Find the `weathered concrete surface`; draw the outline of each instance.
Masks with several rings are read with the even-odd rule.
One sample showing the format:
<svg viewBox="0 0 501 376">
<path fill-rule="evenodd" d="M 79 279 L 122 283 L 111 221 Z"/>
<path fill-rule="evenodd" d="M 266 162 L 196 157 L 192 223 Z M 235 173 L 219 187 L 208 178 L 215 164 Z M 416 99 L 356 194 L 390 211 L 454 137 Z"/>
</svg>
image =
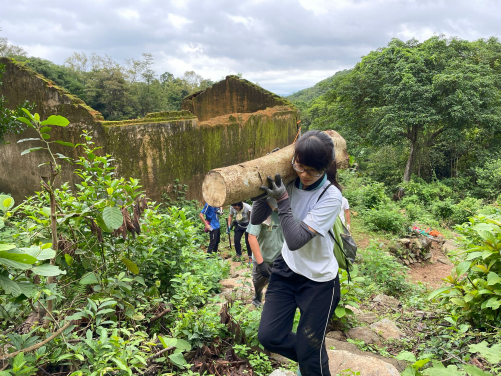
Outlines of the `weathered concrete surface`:
<svg viewBox="0 0 501 376">
<path fill-rule="evenodd" d="M 13 108 L 26 100 L 36 104 L 35 112 L 39 113 L 42 120 L 53 114 L 66 116 L 71 124 L 66 128 L 53 127 L 51 139 L 77 143 L 81 142 L 80 135 L 85 128 L 104 153 L 111 154 L 117 161 L 118 176 L 139 178 L 148 196 L 155 200 L 171 190 L 175 179 L 189 185 L 188 198 L 202 200 L 201 187 L 204 176 L 211 169 L 239 163 L 262 156 L 276 147 L 283 147 L 292 143 L 296 134 L 296 123 L 299 119 L 298 109 L 283 105 L 288 102 L 239 78 L 229 78 L 213 90 L 211 101 L 203 102 L 204 95 L 200 95 L 197 110 L 203 116 L 220 116 L 201 122 L 192 114 L 186 111 L 150 114 L 142 119 L 114 122 L 103 122 L 101 114 L 42 76 L 6 58 L 0 60 L 6 67 L 0 92 L 9 102 L 9 107 Z M 35 132 L 30 129 L 19 135 L 9 135 L 5 138 L 9 145 L 0 145 L 0 191 L 11 193 L 17 201 L 40 189 L 40 176 L 48 176 L 48 171 L 37 167 L 48 159 L 40 151 L 21 156 L 22 150 L 39 145 L 34 141 L 16 144 L 19 139 L 35 137 Z M 72 173 L 74 166 L 64 162 L 60 180 L 74 184 L 78 178 Z M 81 151 L 57 145 L 53 150 L 75 159 Z M 225 85 L 229 88 L 224 94 L 221 88 Z M 254 113 L 234 113 L 238 111 Z"/>
<path fill-rule="evenodd" d="M 248 81 L 237 76 L 227 76 L 225 80 L 221 81 L 202 91 L 193 94 L 185 98 L 181 105 L 181 109 L 190 111 L 197 116 L 200 121 L 204 121 L 216 117 L 227 114 L 236 113 L 250 113 L 265 109 L 269 107 L 282 106 L 286 106 L 293 107 L 290 102 Z"/>
</svg>

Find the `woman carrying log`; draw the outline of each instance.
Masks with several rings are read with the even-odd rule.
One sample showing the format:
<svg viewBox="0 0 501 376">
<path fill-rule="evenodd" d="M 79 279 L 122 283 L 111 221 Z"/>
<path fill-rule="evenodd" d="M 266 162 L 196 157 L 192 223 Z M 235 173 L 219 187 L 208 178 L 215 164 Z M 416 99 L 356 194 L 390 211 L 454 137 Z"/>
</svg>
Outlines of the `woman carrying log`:
<svg viewBox="0 0 501 376">
<path fill-rule="evenodd" d="M 328 323 L 340 299 L 340 289 L 338 273 L 338 265 L 333 252 L 333 240 L 328 234 L 340 212 L 342 200 L 341 189 L 336 179 L 337 171 L 332 139 L 321 131 L 309 131 L 297 141 L 292 162 L 298 177 L 285 188 L 279 174 L 273 179 L 268 177 L 270 187 L 261 187 L 266 193 L 266 198 L 261 198 L 254 203 L 251 218 L 251 224 L 259 224 L 272 213 L 266 202 L 267 197 L 276 198 L 278 205 L 278 213 L 285 240 L 281 254 L 274 262 L 265 299 L 258 335 L 259 342 L 268 350 L 282 355 L 299 363 L 298 374 L 329 376 L 328 357 L 324 342 Z M 301 315 L 296 334 L 292 333 L 295 310 L 299 307 Z"/>
</svg>

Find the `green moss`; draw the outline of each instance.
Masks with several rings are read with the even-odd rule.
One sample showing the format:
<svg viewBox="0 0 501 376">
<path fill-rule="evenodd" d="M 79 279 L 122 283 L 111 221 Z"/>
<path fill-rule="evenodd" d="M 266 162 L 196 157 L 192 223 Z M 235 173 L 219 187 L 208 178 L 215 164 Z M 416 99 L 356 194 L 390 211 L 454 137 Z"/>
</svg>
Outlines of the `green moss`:
<svg viewBox="0 0 501 376">
<path fill-rule="evenodd" d="M 188 111 L 173 111 L 171 112 L 163 112 L 151 113 L 147 114 L 144 118 L 138 119 L 134 119 L 119 121 L 102 121 L 101 124 L 105 127 L 110 127 L 131 125 L 135 125 L 153 123 L 161 123 L 181 121 L 193 119 L 197 119 L 195 115 Z"/>
<path fill-rule="evenodd" d="M 9 62 L 14 65 L 20 70 L 27 72 L 30 76 L 35 77 L 43 81 L 45 85 L 45 87 L 54 89 L 58 92 L 60 96 L 66 97 L 70 100 L 73 105 L 82 107 L 86 110 L 97 120 L 104 120 L 104 118 L 100 112 L 95 110 L 86 104 L 83 100 L 72 94 L 65 89 L 59 86 L 53 81 L 46 78 L 32 69 L 25 65 L 26 62 L 19 62 L 12 58 L 5 58 Z"/>
</svg>

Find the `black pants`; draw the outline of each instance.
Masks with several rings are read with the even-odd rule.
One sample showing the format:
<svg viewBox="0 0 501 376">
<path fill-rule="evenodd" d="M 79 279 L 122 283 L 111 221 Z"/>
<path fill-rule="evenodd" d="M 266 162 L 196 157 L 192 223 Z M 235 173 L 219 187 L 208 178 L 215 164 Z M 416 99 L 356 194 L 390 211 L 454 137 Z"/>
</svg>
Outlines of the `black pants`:
<svg viewBox="0 0 501 376">
<path fill-rule="evenodd" d="M 220 228 L 210 231 L 210 241 L 209 246 L 207 252 L 208 253 L 218 252 L 218 247 L 220 240 Z"/>
<path fill-rule="evenodd" d="M 235 226 L 234 239 L 236 253 L 238 256 L 242 256 L 241 243 L 240 245 L 242 235 L 246 234 L 245 235 L 245 242 L 248 256 L 250 257 L 252 256 L 252 252 L 250 246 L 248 242 L 248 234 L 246 231 L 246 227 L 242 227 L 238 224 Z M 246 226 L 246 223 L 242 225 Z"/>
<path fill-rule="evenodd" d="M 340 285 L 338 276 L 333 280 L 325 282 L 315 282 L 290 270 L 281 255 L 274 263 L 273 272 L 270 277 L 258 333 L 258 338 L 261 344 L 268 350 L 279 354 L 299 363 L 299 366 L 302 376 L 309 376 L 313 375 L 330 376 L 327 352 L 325 346 L 325 332 L 329 321 L 340 299 Z M 295 311 L 299 306 L 301 316 L 297 330 L 297 334 L 292 333 Z"/>
</svg>

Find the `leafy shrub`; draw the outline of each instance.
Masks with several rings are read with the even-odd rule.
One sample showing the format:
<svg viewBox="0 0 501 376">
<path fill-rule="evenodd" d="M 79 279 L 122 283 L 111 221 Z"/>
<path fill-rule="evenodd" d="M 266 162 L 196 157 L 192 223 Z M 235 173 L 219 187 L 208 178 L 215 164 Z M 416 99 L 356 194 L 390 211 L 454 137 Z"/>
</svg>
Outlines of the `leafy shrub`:
<svg viewBox="0 0 501 376">
<path fill-rule="evenodd" d="M 370 160 L 367 167 L 367 175 L 376 181 L 384 183 L 387 187 L 393 187 L 400 183 L 402 179 L 405 167 L 407 157 L 406 154 L 408 153 L 398 147 L 387 145 L 380 148 L 370 156 Z"/>
<path fill-rule="evenodd" d="M 468 218 L 476 215 L 480 209 L 482 205 L 482 200 L 479 200 L 472 197 L 468 197 L 458 202 L 454 207 L 453 212 L 449 221 L 453 224 L 461 224 L 468 221 Z"/>
<path fill-rule="evenodd" d="M 405 228 L 408 224 L 408 220 L 402 212 L 394 205 L 390 204 L 386 204 L 386 205 L 371 209 L 364 212 L 363 217 L 364 222 L 369 229 L 386 231 L 391 233 L 398 234 L 404 232 Z"/>
<path fill-rule="evenodd" d="M 496 197 L 499 193 L 501 189 L 501 158 L 500 158 L 487 161 L 484 166 L 475 168 L 475 170 L 477 177 L 477 183 L 481 190 L 481 194 L 485 197 L 492 199 Z"/>
<path fill-rule="evenodd" d="M 483 327 L 487 324 L 497 326 L 501 323 L 501 227 L 500 217 L 492 218 L 480 216 L 472 218 L 470 223 L 455 227 L 462 235 L 467 249 L 466 257 L 453 268 L 450 276 L 444 279 L 452 285 L 435 290 L 428 298 L 432 299 L 438 297 L 443 305 L 454 314 L 469 321 L 478 327 Z"/>
<path fill-rule="evenodd" d="M 408 268 L 398 263 L 396 259 L 383 250 L 382 247 L 372 240 L 369 247 L 362 252 L 363 261 L 359 266 L 361 275 L 366 276 L 366 283 L 374 283 L 378 286 L 381 293 L 397 297 L 407 292 L 411 289 L 410 285 L 405 281 L 405 276 L 408 270 Z"/>
<path fill-rule="evenodd" d="M 435 180 L 430 183 L 426 183 L 424 180 L 413 175 L 411 181 L 402 183 L 399 187 L 403 188 L 407 195 L 414 195 L 418 197 L 421 203 L 426 206 L 435 201 L 442 200 L 449 198 L 454 196 L 454 192 L 452 188 L 436 180 Z"/>
<path fill-rule="evenodd" d="M 451 198 L 448 198 L 442 201 L 436 201 L 432 204 L 431 209 L 436 218 L 445 223 L 448 224 L 450 223 L 450 219 L 454 212 L 454 208 L 455 204 Z"/>
</svg>

